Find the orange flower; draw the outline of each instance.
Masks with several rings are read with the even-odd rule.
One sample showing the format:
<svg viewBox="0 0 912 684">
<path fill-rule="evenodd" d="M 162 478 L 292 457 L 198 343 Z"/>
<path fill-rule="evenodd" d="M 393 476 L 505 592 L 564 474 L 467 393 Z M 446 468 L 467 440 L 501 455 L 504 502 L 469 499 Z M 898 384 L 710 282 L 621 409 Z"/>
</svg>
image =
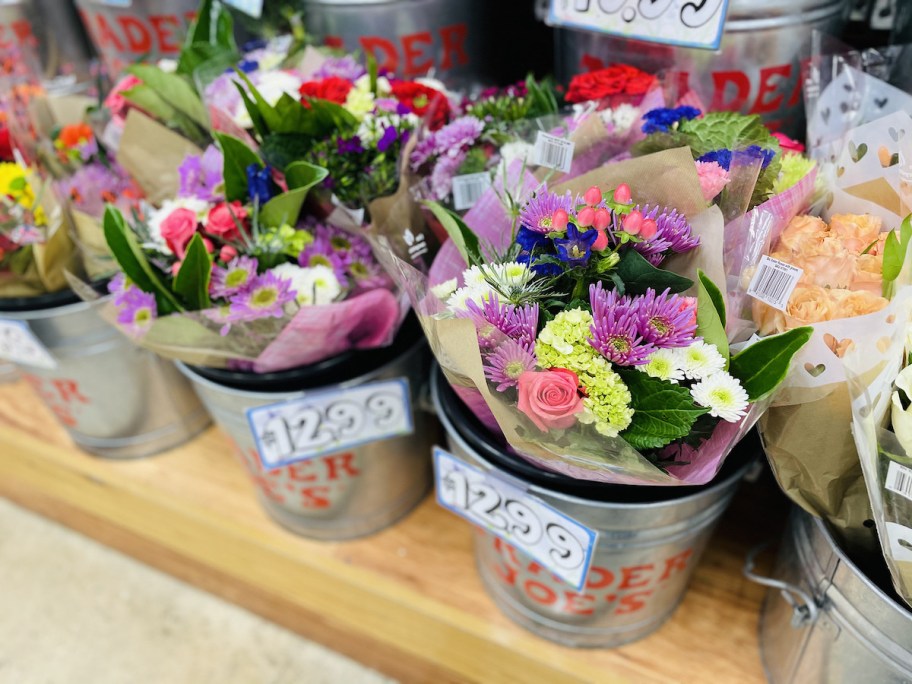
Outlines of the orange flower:
<svg viewBox="0 0 912 684">
<path fill-rule="evenodd" d="M 880 296 L 867 291 L 831 290 L 830 294 L 833 301 L 833 318 L 845 318 L 865 315 L 879 311 L 888 306 L 888 300 Z"/>
<path fill-rule="evenodd" d="M 880 295 L 882 291 L 882 277 L 883 259 L 882 255 L 868 254 L 863 254 L 858 257 L 855 265 L 855 269 L 850 287 L 854 291 L 868 291 L 875 295 Z"/>
<path fill-rule="evenodd" d="M 814 243 L 806 243 L 801 251 L 792 255 L 788 262 L 800 268 L 804 271 L 802 282 L 806 284 L 833 288 L 848 287 L 851 282 L 855 269 L 855 261 L 857 257 L 847 250 L 836 237 L 825 237 Z"/>
<path fill-rule="evenodd" d="M 69 148 L 75 147 L 81 143 L 92 140 L 93 134 L 91 127 L 84 123 L 69 125 L 62 127 L 58 136 L 58 140 L 64 145 Z"/>
<path fill-rule="evenodd" d="M 841 239 L 844 246 L 858 255 L 879 239 L 882 226 L 881 218 L 868 214 L 860 215 L 842 214 L 831 217 L 830 224 L 830 231 Z"/>
<path fill-rule="evenodd" d="M 801 247 L 810 239 L 818 239 L 824 237 L 827 232 L 827 226 L 820 218 L 812 216 L 796 216 L 783 231 L 780 237 L 780 245 L 781 245 L 793 251 L 801 251 Z"/>
</svg>

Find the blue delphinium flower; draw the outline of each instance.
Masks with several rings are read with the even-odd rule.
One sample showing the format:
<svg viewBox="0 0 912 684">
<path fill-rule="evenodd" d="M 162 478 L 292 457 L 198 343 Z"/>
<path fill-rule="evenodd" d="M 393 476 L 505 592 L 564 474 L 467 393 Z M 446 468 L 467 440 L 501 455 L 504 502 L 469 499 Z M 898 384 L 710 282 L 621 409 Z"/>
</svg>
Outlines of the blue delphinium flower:
<svg viewBox="0 0 912 684">
<path fill-rule="evenodd" d="M 243 59 L 237 64 L 237 67 L 241 72 L 249 74 L 254 72 L 259 69 L 259 62 L 255 60 Z M 228 69 L 225 73 L 233 73 L 233 69 Z"/>
<path fill-rule="evenodd" d="M 744 149 L 737 151 L 736 155 L 746 161 L 753 159 L 760 159 L 762 168 L 765 169 L 772 161 L 775 155 L 775 151 L 771 149 L 763 148 L 757 145 L 752 145 Z M 727 171 L 730 171 L 733 155 L 732 150 L 726 149 L 722 149 L 709 152 L 699 157 L 698 161 L 705 162 L 716 162 Z"/>
<path fill-rule="evenodd" d="M 592 246 L 598 238 L 598 231 L 593 228 L 580 232 L 575 224 L 571 223 L 567 226 L 567 237 L 554 239 L 554 244 L 557 250 L 557 256 L 571 266 L 585 266 L 590 258 Z"/>
<path fill-rule="evenodd" d="M 548 262 L 543 262 L 539 260 L 534 256 L 527 252 L 522 252 L 517 257 L 516 262 L 524 264 L 528 264 L 535 274 L 541 276 L 555 276 L 559 275 L 563 272 L 560 266 L 556 264 Z"/>
<path fill-rule="evenodd" d="M 271 168 L 268 166 L 261 167 L 259 164 L 253 163 L 246 167 L 246 171 L 248 184 L 248 191 L 251 201 L 258 201 L 261 207 L 274 196 L 273 184 L 271 176 Z"/>
<path fill-rule="evenodd" d="M 378 151 L 385 152 L 393 145 L 398 138 L 398 132 L 394 126 L 387 126 L 377 144 Z"/>
<path fill-rule="evenodd" d="M 521 247 L 523 252 L 536 252 L 541 250 L 550 246 L 550 242 L 545 233 L 531 230 L 522 225 L 517 232 L 516 237 L 516 241 Z"/>
<path fill-rule="evenodd" d="M 689 106 L 681 106 L 674 108 L 663 108 L 651 110 L 644 115 L 644 122 L 642 130 L 646 135 L 663 132 L 667 132 L 672 129 L 675 125 L 685 120 L 690 120 L 699 117 L 701 114 L 700 110 Z"/>
</svg>

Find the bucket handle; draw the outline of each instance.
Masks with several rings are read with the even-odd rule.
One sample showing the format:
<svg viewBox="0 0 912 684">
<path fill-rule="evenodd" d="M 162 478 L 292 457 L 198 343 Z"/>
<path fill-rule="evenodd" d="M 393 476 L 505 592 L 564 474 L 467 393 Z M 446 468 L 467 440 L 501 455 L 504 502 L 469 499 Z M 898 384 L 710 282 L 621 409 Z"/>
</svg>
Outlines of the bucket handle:
<svg viewBox="0 0 912 684">
<path fill-rule="evenodd" d="M 757 556 L 770 546 L 771 541 L 766 541 L 753 548 L 747 555 L 743 569 L 743 574 L 750 580 L 758 584 L 774 589 L 778 589 L 785 600 L 793 609 L 791 624 L 793 628 L 799 628 L 815 622 L 819 614 L 819 610 L 816 602 L 812 596 L 796 585 L 759 574 L 754 571 Z"/>
</svg>

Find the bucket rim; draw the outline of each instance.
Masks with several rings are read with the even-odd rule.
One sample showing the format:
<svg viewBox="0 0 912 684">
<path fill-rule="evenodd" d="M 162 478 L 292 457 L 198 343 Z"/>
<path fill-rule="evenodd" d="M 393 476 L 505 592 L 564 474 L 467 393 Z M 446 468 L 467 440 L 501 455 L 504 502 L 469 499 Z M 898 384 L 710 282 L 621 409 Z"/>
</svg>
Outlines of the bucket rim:
<svg viewBox="0 0 912 684">
<path fill-rule="evenodd" d="M 642 511 L 657 510 L 671 505 L 693 503 L 739 483 L 755 459 L 751 458 L 723 479 L 714 480 L 704 485 L 656 486 L 622 485 L 583 480 L 578 480 L 529 465 L 540 471 L 543 477 L 555 477 L 557 484 L 591 491 L 591 498 L 582 494 L 574 494 L 531 481 L 527 477 L 492 463 L 466 440 L 461 431 L 457 430 L 450 413 L 444 409 L 441 397 L 442 391 L 451 393 L 463 412 L 469 411 L 448 384 L 439 365 L 435 364 L 431 374 L 431 395 L 438 418 L 444 426 L 447 436 L 493 471 L 505 472 L 512 478 L 521 480 L 531 493 L 544 495 L 553 500 L 593 508 L 609 508 L 615 510 Z M 620 501 L 600 500 L 596 497 L 607 495 L 614 491 L 632 491 L 633 487 L 641 493 L 668 494 L 655 500 L 637 501 Z"/>
</svg>

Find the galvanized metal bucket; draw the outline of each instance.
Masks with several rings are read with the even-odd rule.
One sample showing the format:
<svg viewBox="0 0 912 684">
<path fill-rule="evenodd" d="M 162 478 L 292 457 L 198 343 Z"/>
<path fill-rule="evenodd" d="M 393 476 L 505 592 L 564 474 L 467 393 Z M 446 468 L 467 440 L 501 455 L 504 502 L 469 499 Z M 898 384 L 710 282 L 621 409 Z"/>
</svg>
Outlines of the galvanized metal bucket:
<svg viewBox="0 0 912 684">
<path fill-rule="evenodd" d="M 350 51 L 360 50 L 374 55 L 380 68 L 408 78 L 432 74 L 453 87 L 462 87 L 485 81 L 483 75 L 486 67 L 484 6 L 481 0 L 296 0 L 304 12 L 305 26 L 310 33 L 326 44 Z"/>
<path fill-rule="evenodd" d="M 686 74 L 687 82 L 705 99 L 708 110 L 730 110 L 760 114 L 770 126 L 796 137 L 803 137 L 802 66 L 809 57 L 812 31 L 816 29 L 828 34 L 839 35 L 845 22 L 849 2 L 842 0 L 731 0 L 719 51 L 706 50 L 634 41 L 594 32 L 560 28 L 555 30 L 556 71 L 560 80 L 566 83 L 575 74 L 588 71 L 590 67 L 615 62 L 628 63 L 652 72 L 669 69 Z"/>
<path fill-rule="evenodd" d="M 81 302 L 73 293 L 65 292 L 17 301 L 30 303 L 31 307 L 13 309 L 10 300 L 0 301 L 0 318 L 24 322 L 57 364 L 55 369 L 18 364 L 21 375 L 34 389 L 79 447 L 97 456 L 120 459 L 143 457 L 178 446 L 202 431 L 211 420 L 188 383 L 171 363 L 137 346 L 98 315 L 96 303 Z"/>
<path fill-rule="evenodd" d="M 687 585 L 718 520 L 728 506 L 759 447 L 753 440 L 731 456 L 714 484 L 703 487 L 632 487 L 580 481 L 538 469 L 510 453 L 491 436 L 461 403 L 438 371 L 433 378 L 433 400 L 445 429 L 450 453 L 483 471 L 500 470 L 528 485 L 529 492 L 574 520 L 598 532 L 599 536 L 584 588 L 579 592 L 546 570 L 539 564 L 487 531 L 478 530 L 475 546 L 476 561 L 483 583 L 496 604 L 513 621 L 541 637 L 572 647 L 610 648 L 641 639 L 658 629 L 673 613 L 686 592 Z"/>
<path fill-rule="evenodd" d="M 768 680 L 774 684 L 794 684 L 875 682 L 879 684 L 912 682 L 912 611 L 878 586 L 890 586 L 889 575 L 876 583 L 845 554 L 822 522 L 796 507 L 793 511 L 772 579 L 748 575 L 772 587 L 767 594 L 760 618 L 760 650 Z M 870 574 L 887 573 L 882 564 L 869 570 Z"/>
<path fill-rule="evenodd" d="M 436 421 L 420 407 L 420 396 L 430 364 L 430 354 L 414 319 L 404 327 L 391 347 L 372 351 L 350 352 L 311 367 L 258 376 L 177 365 L 190 380 L 214 419 L 231 441 L 253 480 L 262 506 L 276 521 L 296 533 L 321 540 L 340 540 L 368 535 L 388 527 L 411 511 L 425 497 L 431 482 L 430 454 L 437 434 Z M 263 466 L 246 414 L 252 408 L 297 399 L 311 392 L 350 388 L 369 383 L 400 378 L 408 379 L 414 430 L 412 434 L 364 444 L 272 469 Z"/>
<path fill-rule="evenodd" d="M 84 25 L 111 78 L 118 76 L 125 67 L 140 60 L 152 62 L 162 58 L 173 58 L 178 55 L 189 25 L 195 15 L 199 4 L 198 0 L 75 0 Z"/>
</svg>

